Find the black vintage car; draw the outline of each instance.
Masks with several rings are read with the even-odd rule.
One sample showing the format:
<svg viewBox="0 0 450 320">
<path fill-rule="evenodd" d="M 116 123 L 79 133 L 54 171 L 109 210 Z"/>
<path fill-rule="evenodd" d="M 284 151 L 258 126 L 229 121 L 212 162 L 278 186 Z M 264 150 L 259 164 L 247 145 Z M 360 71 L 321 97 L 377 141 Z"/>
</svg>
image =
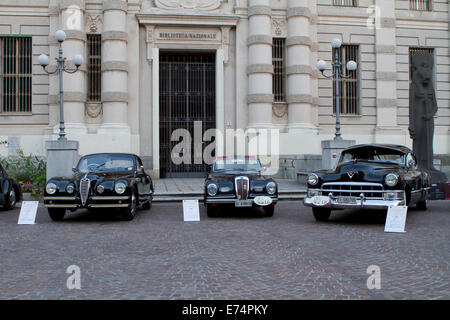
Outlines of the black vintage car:
<svg viewBox="0 0 450 320">
<path fill-rule="evenodd" d="M 83 156 L 74 168 L 72 177 L 57 177 L 49 179 L 45 188 L 44 203 L 52 220 L 58 221 L 63 219 L 67 209 L 73 211 L 83 208 L 91 210 L 106 208 L 121 208 L 124 220 L 132 220 L 135 215 L 137 206 L 140 205 L 147 210 L 151 208 L 154 187 L 150 176 L 145 172 L 141 159 L 137 156 L 132 154 L 112 153 L 103 153 Z"/>
<path fill-rule="evenodd" d="M 319 221 L 326 221 L 329 217 L 332 209 L 362 208 L 379 209 L 386 209 L 392 205 L 414 205 L 423 210 L 427 210 L 431 183 L 429 175 L 425 172 L 421 172 L 418 168 L 415 156 L 408 147 L 396 145 L 373 145 L 367 144 L 349 147 L 342 152 L 339 162 L 335 170 L 328 171 L 322 170 L 311 173 L 307 179 L 307 196 L 304 200 L 304 205 L 311 207 L 315 218 Z"/>
<path fill-rule="evenodd" d="M 206 179 L 204 189 L 204 203 L 207 209 L 207 215 L 211 217 L 217 214 L 219 207 L 227 206 L 238 207 L 262 207 L 266 216 L 273 216 L 275 207 L 278 200 L 278 187 L 276 182 L 272 179 L 262 175 L 263 169 L 259 160 L 253 157 L 233 158 L 222 157 L 217 159 L 212 165 L 211 170 Z"/>
<path fill-rule="evenodd" d="M 18 183 L 13 179 L 9 177 L 1 164 L 0 165 L 0 203 L 6 210 L 10 210 L 14 208 L 17 202 L 21 200 L 22 194 L 21 189 Z"/>
</svg>

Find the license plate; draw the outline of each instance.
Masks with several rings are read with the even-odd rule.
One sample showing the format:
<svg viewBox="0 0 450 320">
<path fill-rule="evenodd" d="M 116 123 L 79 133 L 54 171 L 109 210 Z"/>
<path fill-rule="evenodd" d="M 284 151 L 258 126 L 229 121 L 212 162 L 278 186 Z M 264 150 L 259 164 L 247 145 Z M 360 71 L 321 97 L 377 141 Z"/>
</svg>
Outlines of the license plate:
<svg viewBox="0 0 450 320">
<path fill-rule="evenodd" d="M 251 201 L 253 200 L 238 200 L 236 201 L 235 202 L 235 207 L 251 207 L 253 202 Z"/>
<path fill-rule="evenodd" d="M 330 198 L 327 196 L 314 196 L 312 199 L 312 203 L 317 206 L 323 206 L 327 205 L 330 201 Z"/>
<path fill-rule="evenodd" d="M 337 201 L 338 203 L 347 204 L 356 204 L 357 202 L 357 198 L 355 197 L 345 197 L 339 196 L 341 197 L 337 197 Z"/>
</svg>

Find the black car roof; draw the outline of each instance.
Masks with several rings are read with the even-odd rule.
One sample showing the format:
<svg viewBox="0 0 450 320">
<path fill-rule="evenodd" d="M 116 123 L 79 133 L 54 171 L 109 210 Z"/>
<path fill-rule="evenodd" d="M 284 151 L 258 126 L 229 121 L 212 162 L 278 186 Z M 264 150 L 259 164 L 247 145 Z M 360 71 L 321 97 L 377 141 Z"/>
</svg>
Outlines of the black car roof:
<svg viewBox="0 0 450 320">
<path fill-rule="evenodd" d="M 350 146 L 343 151 L 355 149 L 368 147 L 377 148 L 381 148 L 394 150 L 403 152 L 404 153 L 412 152 L 410 151 L 412 150 L 407 147 L 402 145 L 386 144 L 360 144 L 358 145 Z"/>
<path fill-rule="evenodd" d="M 139 158 L 140 157 L 135 154 L 129 153 L 128 153 L 108 152 L 101 152 L 103 153 L 98 153 L 86 154 L 80 157 L 90 156 L 99 155 L 122 155 L 135 156 Z"/>
</svg>

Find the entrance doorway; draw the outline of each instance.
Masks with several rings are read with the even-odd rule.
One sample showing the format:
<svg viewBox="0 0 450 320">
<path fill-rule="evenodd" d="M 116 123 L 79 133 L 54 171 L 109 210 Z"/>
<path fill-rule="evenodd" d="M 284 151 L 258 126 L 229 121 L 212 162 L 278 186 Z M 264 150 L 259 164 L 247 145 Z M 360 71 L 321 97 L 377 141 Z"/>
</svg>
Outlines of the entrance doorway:
<svg viewBox="0 0 450 320">
<path fill-rule="evenodd" d="M 201 136 L 209 129 L 214 129 L 216 125 L 216 111 L 215 54 L 207 52 L 160 52 L 159 83 L 160 90 L 159 107 L 160 155 L 160 177 L 202 177 L 209 168 L 202 157 L 202 161 L 194 161 L 194 141 L 203 141 L 202 137 L 194 137 L 194 124 L 197 129 L 197 136 L 200 132 L 199 127 L 201 123 Z M 172 159 L 171 155 L 173 148 L 181 141 L 171 141 L 173 132 L 178 129 L 184 129 L 189 132 L 190 140 L 190 155 L 186 158 L 191 160 L 177 165 Z M 202 150 L 206 147 L 206 143 L 202 142 Z"/>
</svg>

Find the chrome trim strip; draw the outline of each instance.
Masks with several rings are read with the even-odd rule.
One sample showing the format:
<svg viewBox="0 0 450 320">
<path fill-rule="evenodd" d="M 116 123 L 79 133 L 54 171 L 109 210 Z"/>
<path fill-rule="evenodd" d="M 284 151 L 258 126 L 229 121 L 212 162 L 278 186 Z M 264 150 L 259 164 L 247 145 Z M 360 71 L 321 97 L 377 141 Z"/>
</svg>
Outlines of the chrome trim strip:
<svg viewBox="0 0 450 320">
<path fill-rule="evenodd" d="M 323 189 L 320 191 L 325 192 L 340 192 L 357 193 L 365 193 L 363 192 L 370 193 L 381 193 L 388 192 L 385 190 L 356 190 L 338 189 Z M 392 192 L 394 191 L 389 191 Z"/>
<path fill-rule="evenodd" d="M 53 200 L 76 200 L 76 197 L 57 197 L 53 196 L 55 197 L 44 197 L 44 201 L 46 200 L 50 200 L 48 201 Z"/>
<path fill-rule="evenodd" d="M 120 208 L 127 207 L 130 205 L 128 204 L 92 204 L 87 206 L 89 207 L 87 208 Z"/>
<path fill-rule="evenodd" d="M 127 200 L 131 198 L 128 196 L 103 196 L 105 197 L 99 196 L 93 196 L 89 199 L 94 200 Z"/>
<path fill-rule="evenodd" d="M 383 187 L 383 185 L 379 183 L 360 182 L 325 182 L 327 183 L 323 183 L 322 186 L 327 185 L 355 185 L 370 186 L 374 186 Z"/>
<path fill-rule="evenodd" d="M 79 206 L 75 204 L 45 204 L 44 207 L 49 208 L 76 208 Z"/>
</svg>

